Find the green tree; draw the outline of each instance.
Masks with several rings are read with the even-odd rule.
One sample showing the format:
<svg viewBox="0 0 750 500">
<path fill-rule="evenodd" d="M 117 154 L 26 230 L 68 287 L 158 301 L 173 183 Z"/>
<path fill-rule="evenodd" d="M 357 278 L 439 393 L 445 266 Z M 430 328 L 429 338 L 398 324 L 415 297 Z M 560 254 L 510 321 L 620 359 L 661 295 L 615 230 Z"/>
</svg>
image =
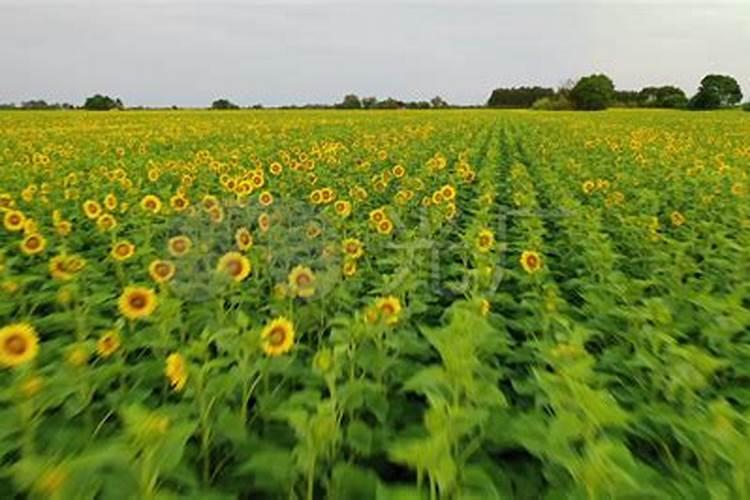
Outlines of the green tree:
<svg viewBox="0 0 750 500">
<path fill-rule="evenodd" d="M 109 96 L 98 94 L 87 98 L 84 103 L 83 107 L 87 110 L 105 111 L 115 109 L 123 109 L 124 107 L 123 102 L 118 98 L 113 99 Z"/>
<path fill-rule="evenodd" d="M 374 108 L 377 102 L 377 98 L 375 97 L 364 97 L 366 98 L 362 98 L 361 103 L 363 108 L 365 109 L 369 109 Z"/>
<path fill-rule="evenodd" d="M 579 110 L 603 110 L 608 108 L 612 103 L 615 97 L 615 89 L 614 84 L 610 78 L 603 74 L 593 74 L 580 79 L 570 92 L 570 98 L 573 103 L 575 108 Z"/>
<path fill-rule="evenodd" d="M 346 109 L 362 109 L 362 103 L 357 95 L 353 94 L 349 94 L 344 97 L 342 102 L 336 105 L 337 108 Z"/>
<path fill-rule="evenodd" d="M 748 102 L 743 105 L 743 110 L 749 112 L 750 112 L 750 102 Z"/>
<path fill-rule="evenodd" d="M 709 74 L 703 78 L 697 93 L 689 101 L 688 105 L 689 109 L 700 110 L 715 109 L 734 106 L 742 101 L 742 93 L 739 85 L 736 79 L 728 75 Z"/>
<path fill-rule="evenodd" d="M 683 90 L 677 87 L 668 85 L 657 87 L 646 87 L 641 90 L 638 95 L 638 99 L 639 105 L 643 107 L 660 108 L 682 108 L 687 105 L 688 100 Z"/>
<path fill-rule="evenodd" d="M 445 108 L 449 106 L 447 102 L 441 97 L 439 96 L 435 96 L 435 97 L 431 99 L 430 104 L 433 108 Z"/>
<path fill-rule="evenodd" d="M 226 110 L 239 109 L 238 105 L 224 98 L 216 100 L 212 103 L 211 109 L 222 110 Z"/>
</svg>

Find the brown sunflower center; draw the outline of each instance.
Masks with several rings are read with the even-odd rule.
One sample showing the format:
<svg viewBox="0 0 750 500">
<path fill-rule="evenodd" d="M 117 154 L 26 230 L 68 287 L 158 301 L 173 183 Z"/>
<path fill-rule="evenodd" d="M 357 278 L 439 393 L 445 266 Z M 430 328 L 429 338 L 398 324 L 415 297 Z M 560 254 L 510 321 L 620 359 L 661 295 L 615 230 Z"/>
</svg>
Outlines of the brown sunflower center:
<svg viewBox="0 0 750 500">
<path fill-rule="evenodd" d="M 147 299 L 144 294 L 138 293 L 134 293 L 129 298 L 128 302 L 132 308 L 137 309 L 144 309 L 147 304 Z"/>
<path fill-rule="evenodd" d="M 160 276 L 165 276 L 169 275 L 171 269 L 169 265 L 165 263 L 160 263 L 155 266 L 155 268 L 156 274 Z"/>
<path fill-rule="evenodd" d="M 348 253 L 352 254 L 356 253 L 358 248 L 356 244 L 354 243 L 349 243 L 346 248 L 347 252 Z"/>
<path fill-rule="evenodd" d="M 480 246 L 485 247 L 489 246 L 490 244 L 490 237 L 486 235 L 482 235 L 479 240 Z"/>
<path fill-rule="evenodd" d="M 286 330 L 280 326 L 275 328 L 269 333 L 268 337 L 269 343 L 273 346 L 277 347 L 282 345 L 286 338 Z"/>
<path fill-rule="evenodd" d="M 182 240 L 178 240 L 173 243 L 173 249 L 177 252 L 181 252 L 185 251 L 186 247 L 186 243 Z"/>
<path fill-rule="evenodd" d="M 35 237 L 30 237 L 27 241 L 25 246 L 29 249 L 33 250 L 39 248 L 40 244 L 39 238 Z"/>
<path fill-rule="evenodd" d="M 5 351 L 13 355 L 17 356 L 21 355 L 26 352 L 27 348 L 27 340 L 22 336 L 18 334 L 11 334 L 6 340 L 4 345 Z"/>
<path fill-rule="evenodd" d="M 392 304 L 388 303 L 382 305 L 380 309 L 383 314 L 387 316 L 394 314 L 395 310 L 395 309 Z"/>
<path fill-rule="evenodd" d="M 526 261 L 527 265 L 531 268 L 533 268 L 537 267 L 538 263 L 538 258 L 534 255 L 531 255 L 527 256 Z"/>
<path fill-rule="evenodd" d="M 241 274 L 243 267 L 241 261 L 234 259 L 236 260 L 231 260 L 227 263 L 226 267 L 230 275 L 235 276 Z"/>
<path fill-rule="evenodd" d="M 310 284 L 312 280 L 310 276 L 306 273 L 303 273 L 296 277 L 296 284 L 301 287 L 304 287 Z"/>
<path fill-rule="evenodd" d="M 152 210 L 156 208 L 156 204 L 153 200 L 149 200 L 146 202 L 146 206 L 147 208 Z"/>
<path fill-rule="evenodd" d="M 119 245 L 116 249 L 116 253 L 120 256 L 125 256 L 129 254 L 130 250 L 129 246 L 127 245 Z"/>
<path fill-rule="evenodd" d="M 14 214 L 9 217 L 9 220 L 12 225 L 16 225 L 20 224 L 21 221 L 20 216 L 16 215 L 18 214 Z"/>
</svg>

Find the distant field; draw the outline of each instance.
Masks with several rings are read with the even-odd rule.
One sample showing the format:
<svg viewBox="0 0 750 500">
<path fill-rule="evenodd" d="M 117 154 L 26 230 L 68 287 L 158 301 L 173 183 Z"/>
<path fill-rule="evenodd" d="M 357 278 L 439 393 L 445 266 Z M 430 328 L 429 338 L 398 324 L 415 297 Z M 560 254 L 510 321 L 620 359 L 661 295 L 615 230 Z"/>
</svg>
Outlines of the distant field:
<svg viewBox="0 0 750 500">
<path fill-rule="evenodd" d="M 540 498 L 547 495 L 576 498 L 749 498 L 750 489 L 750 112 L 616 111 L 598 112 L 457 111 L 0 112 L 0 341 L 0 449 L 5 470 L 0 485 L 7 498 L 27 491 L 41 498 L 164 498 L 170 495 L 198 498 Z"/>
</svg>

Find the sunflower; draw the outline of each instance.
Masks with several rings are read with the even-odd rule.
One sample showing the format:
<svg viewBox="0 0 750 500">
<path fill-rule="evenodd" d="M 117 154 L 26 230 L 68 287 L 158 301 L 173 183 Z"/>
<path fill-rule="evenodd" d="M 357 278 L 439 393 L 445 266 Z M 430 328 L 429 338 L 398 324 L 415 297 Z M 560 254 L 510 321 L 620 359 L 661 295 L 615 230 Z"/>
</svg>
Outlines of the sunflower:
<svg viewBox="0 0 750 500">
<path fill-rule="evenodd" d="M 118 306 L 120 313 L 128 319 L 133 320 L 138 320 L 150 316 L 154 311 L 158 304 L 155 292 L 149 288 L 133 286 L 127 286 L 124 290 L 118 301 Z"/>
<path fill-rule="evenodd" d="M 14 206 L 14 202 L 13 197 L 11 194 L 7 193 L 1 193 L 0 196 L 0 209 L 10 209 Z"/>
<path fill-rule="evenodd" d="M 23 213 L 17 210 L 10 210 L 5 212 L 3 219 L 3 223 L 6 230 L 13 232 L 17 232 L 22 230 L 24 226 L 26 219 Z"/>
<path fill-rule="evenodd" d="M 217 266 L 217 271 L 226 274 L 235 282 L 239 282 L 247 278 L 251 271 L 251 264 L 248 258 L 238 252 L 228 252 L 219 259 Z"/>
<path fill-rule="evenodd" d="M 86 217 L 92 220 L 96 219 L 101 215 L 102 211 L 102 207 L 96 200 L 88 200 L 84 201 L 83 206 L 83 210 Z"/>
<path fill-rule="evenodd" d="M 308 239 L 314 239 L 318 237 L 322 232 L 320 226 L 315 223 L 309 223 L 306 230 L 306 235 Z"/>
<path fill-rule="evenodd" d="M 238 247 L 242 251 L 246 251 L 252 248 L 254 242 L 252 235 L 249 230 L 245 227 L 240 227 L 235 233 L 235 241 Z"/>
<path fill-rule="evenodd" d="M 278 317 L 266 325 L 261 332 L 262 346 L 265 353 L 269 356 L 275 357 L 283 354 L 289 351 L 292 347 L 294 343 L 295 332 L 293 323 L 284 317 Z"/>
<path fill-rule="evenodd" d="M 168 251 L 172 256 L 177 257 L 182 257 L 186 255 L 191 250 L 192 246 L 192 241 L 189 237 L 182 235 L 176 236 L 169 239 L 167 247 Z"/>
<path fill-rule="evenodd" d="M 184 387 L 188 378 L 187 364 L 185 359 L 180 353 L 172 353 L 166 358 L 165 374 L 168 379 L 170 384 L 174 391 L 180 392 Z"/>
<path fill-rule="evenodd" d="M 315 294 L 315 276 L 312 270 L 307 267 L 299 265 L 293 268 L 288 277 L 289 288 L 293 295 L 303 298 L 309 298 Z"/>
<path fill-rule="evenodd" d="M 343 218 L 348 217 L 351 213 L 352 209 L 351 202 L 344 200 L 340 200 L 335 202 L 334 209 L 337 215 Z"/>
<path fill-rule="evenodd" d="M 268 191 L 265 191 L 261 192 L 258 199 L 261 206 L 266 207 L 270 206 L 273 202 L 273 198 L 272 194 Z"/>
<path fill-rule="evenodd" d="M 120 336 L 117 330 L 111 330 L 102 334 L 100 338 L 97 340 L 96 349 L 99 356 L 103 358 L 108 358 L 121 347 L 121 341 Z"/>
<path fill-rule="evenodd" d="M 377 225 L 377 232 L 383 235 L 388 235 L 392 233 L 393 229 L 393 223 L 388 219 L 382 219 Z"/>
<path fill-rule="evenodd" d="M 189 207 L 190 203 L 188 199 L 185 195 L 180 193 L 173 195 L 170 199 L 170 205 L 175 211 L 179 212 L 183 211 Z"/>
<path fill-rule="evenodd" d="M 369 217 L 371 221 L 377 224 L 386 219 L 387 218 L 385 212 L 384 208 L 380 208 L 370 212 Z"/>
<path fill-rule="evenodd" d="M 327 187 L 321 189 L 321 193 L 322 203 L 327 204 L 334 201 L 336 197 L 336 195 L 333 189 Z"/>
<path fill-rule="evenodd" d="M 391 171 L 393 175 L 397 178 L 402 178 L 405 174 L 406 173 L 405 169 L 402 165 L 398 164 L 399 165 L 394 166 Z"/>
<path fill-rule="evenodd" d="M 433 204 L 437 205 L 441 204 L 444 200 L 443 195 L 440 191 L 435 191 L 437 192 L 434 192 L 431 199 Z"/>
<path fill-rule="evenodd" d="M 269 230 L 270 226 L 270 217 L 267 213 L 263 212 L 265 213 L 260 214 L 258 218 L 258 225 L 259 229 L 263 232 L 267 232 Z"/>
<path fill-rule="evenodd" d="M 201 205 L 206 212 L 208 212 L 214 208 L 219 206 L 218 200 L 215 196 L 206 194 L 208 195 L 204 195 L 201 201 Z"/>
<path fill-rule="evenodd" d="M 342 243 L 342 249 L 346 256 L 351 259 L 357 259 L 361 258 L 364 253 L 363 243 L 359 240 L 354 238 L 345 238 Z"/>
<path fill-rule="evenodd" d="M 391 296 L 380 298 L 375 302 L 375 309 L 380 319 L 382 319 L 387 325 L 395 325 L 399 321 L 402 308 L 398 298 Z"/>
<path fill-rule="evenodd" d="M 225 216 L 224 211 L 220 206 L 216 206 L 209 211 L 209 215 L 211 220 L 214 224 L 219 224 L 223 221 Z"/>
<path fill-rule="evenodd" d="M 342 274 L 346 277 L 351 277 L 355 275 L 357 271 L 357 264 L 355 260 L 350 259 L 346 259 L 342 267 Z"/>
<path fill-rule="evenodd" d="M 72 222 L 63 220 L 55 223 L 55 231 L 58 235 L 63 237 L 67 236 L 71 233 L 72 229 Z"/>
<path fill-rule="evenodd" d="M 586 194 L 591 194 L 594 190 L 596 186 L 593 180 L 588 180 L 584 182 L 583 181 L 582 188 L 583 192 Z"/>
<path fill-rule="evenodd" d="M 272 175 L 277 176 L 281 174 L 283 170 L 283 166 L 278 162 L 274 162 L 269 166 L 269 170 Z"/>
<path fill-rule="evenodd" d="M 110 254 L 116 261 L 124 261 L 131 258 L 134 255 L 136 247 L 130 242 L 126 240 L 122 240 L 115 243 L 112 248 Z"/>
<path fill-rule="evenodd" d="M 476 244 L 477 250 L 481 253 L 486 253 L 490 251 L 494 245 L 494 235 L 492 231 L 488 229 L 482 229 L 479 233 L 476 239 Z"/>
<path fill-rule="evenodd" d="M 104 204 L 106 208 L 110 211 L 114 211 L 116 209 L 118 202 L 116 195 L 112 193 L 110 193 L 105 197 L 104 202 Z"/>
<path fill-rule="evenodd" d="M 14 323 L 0 329 L 0 364 L 7 367 L 14 367 L 25 363 L 35 358 L 38 352 L 38 338 L 33 326 L 27 323 Z"/>
<path fill-rule="evenodd" d="M 117 220 L 113 215 L 109 214 L 103 214 L 97 219 L 96 223 L 99 230 L 103 232 L 108 231 L 114 229 L 117 225 Z"/>
<path fill-rule="evenodd" d="M 83 345 L 77 344 L 72 347 L 67 353 L 66 360 L 72 367 L 79 368 L 83 366 L 88 363 L 89 357 L 89 353 Z"/>
<path fill-rule="evenodd" d="M 82 270 L 85 265 L 85 260 L 80 257 L 75 255 L 70 256 L 68 255 L 62 254 L 51 258 L 48 266 L 49 272 L 52 278 L 59 281 L 68 281 L 74 278 L 77 273 Z"/>
<path fill-rule="evenodd" d="M 673 226 L 677 227 L 681 226 L 685 224 L 686 220 L 683 214 L 678 211 L 673 211 L 670 216 L 671 222 Z"/>
<path fill-rule="evenodd" d="M 309 198 L 310 202 L 316 205 L 321 203 L 322 201 L 322 197 L 321 190 L 315 190 L 310 193 Z"/>
<path fill-rule="evenodd" d="M 155 214 L 161 210 L 162 204 L 161 200 L 155 195 L 150 194 L 143 197 L 140 203 L 141 208 L 146 211 Z"/>
<path fill-rule="evenodd" d="M 39 234 L 33 233 L 35 234 L 30 234 L 23 239 L 20 245 L 21 250 L 24 254 L 29 255 L 35 255 L 43 252 L 46 247 L 46 241 L 44 237 Z"/>
<path fill-rule="evenodd" d="M 150 276 L 156 283 L 165 283 L 169 281 L 174 277 L 176 270 L 175 266 L 172 262 L 163 260 L 155 260 L 150 263 L 148 270 Z"/>
<path fill-rule="evenodd" d="M 442 187 L 440 191 L 444 200 L 450 201 L 454 200 L 456 195 L 456 191 L 454 187 L 450 185 L 446 185 Z"/>
<path fill-rule="evenodd" d="M 526 272 L 530 274 L 539 271 L 542 267 L 542 259 L 539 253 L 532 251 L 527 250 L 522 253 L 520 260 L 521 265 Z"/>
<path fill-rule="evenodd" d="M 479 309 L 481 316 L 485 317 L 489 314 L 491 305 L 490 306 L 490 302 L 486 299 L 482 299 L 480 302 L 480 306 Z"/>
</svg>

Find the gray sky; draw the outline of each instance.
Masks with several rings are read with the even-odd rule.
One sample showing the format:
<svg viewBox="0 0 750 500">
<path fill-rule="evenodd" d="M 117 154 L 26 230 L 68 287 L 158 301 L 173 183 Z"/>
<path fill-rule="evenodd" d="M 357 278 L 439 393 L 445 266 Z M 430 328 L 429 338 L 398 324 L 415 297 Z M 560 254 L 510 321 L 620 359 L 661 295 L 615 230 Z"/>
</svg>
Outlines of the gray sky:
<svg viewBox="0 0 750 500">
<path fill-rule="evenodd" d="M 482 103 L 494 87 L 528 84 L 554 86 L 569 78 L 593 72 L 607 72 L 619 88 L 630 89 L 652 84 L 675 83 L 692 95 L 703 74 L 722 71 L 736 76 L 750 98 L 750 1 L 659 2 L 595 1 L 520 2 L 483 0 L 445 1 L 321 1 L 153 0 L 149 1 L 119 0 L 0 0 L 0 102 L 17 102 L 34 98 L 79 103 L 96 91 L 121 97 L 127 105 L 160 105 L 203 106 L 222 96 L 244 105 L 259 103 L 267 105 L 338 101 L 346 93 L 415 100 L 441 95 L 452 103 Z"/>
</svg>

